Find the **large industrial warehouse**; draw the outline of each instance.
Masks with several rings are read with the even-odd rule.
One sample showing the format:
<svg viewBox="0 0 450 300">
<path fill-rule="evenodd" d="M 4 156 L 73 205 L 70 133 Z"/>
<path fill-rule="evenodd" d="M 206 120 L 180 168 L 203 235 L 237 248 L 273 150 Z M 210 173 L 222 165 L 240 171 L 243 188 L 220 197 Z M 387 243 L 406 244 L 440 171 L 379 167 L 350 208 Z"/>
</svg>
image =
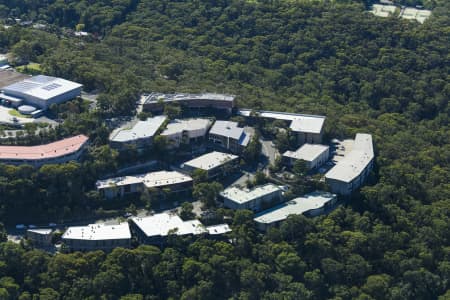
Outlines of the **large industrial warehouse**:
<svg viewBox="0 0 450 300">
<path fill-rule="evenodd" d="M 31 77 L 4 87 L 2 88 L 2 92 L 0 98 L 4 98 L 10 102 L 12 106 L 18 107 L 23 104 L 31 105 L 39 109 L 48 109 L 50 105 L 62 103 L 75 98 L 81 95 L 82 85 L 78 83 L 59 78 L 42 75 Z"/>
</svg>

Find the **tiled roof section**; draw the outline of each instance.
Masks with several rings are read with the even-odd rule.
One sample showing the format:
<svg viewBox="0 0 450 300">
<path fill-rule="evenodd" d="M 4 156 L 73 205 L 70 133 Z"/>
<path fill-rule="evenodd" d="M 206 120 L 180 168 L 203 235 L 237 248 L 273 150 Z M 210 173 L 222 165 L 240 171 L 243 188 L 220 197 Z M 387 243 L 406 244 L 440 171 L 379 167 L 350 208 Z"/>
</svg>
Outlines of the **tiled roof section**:
<svg viewBox="0 0 450 300">
<path fill-rule="evenodd" d="M 46 159 L 59 157 L 76 152 L 88 141 L 88 137 L 84 135 L 78 135 L 73 137 L 68 138 L 51 143 L 43 145 L 35 146 L 0 146 L 0 159 L 7 160 L 5 159 L 18 160 L 29 160 Z"/>
</svg>

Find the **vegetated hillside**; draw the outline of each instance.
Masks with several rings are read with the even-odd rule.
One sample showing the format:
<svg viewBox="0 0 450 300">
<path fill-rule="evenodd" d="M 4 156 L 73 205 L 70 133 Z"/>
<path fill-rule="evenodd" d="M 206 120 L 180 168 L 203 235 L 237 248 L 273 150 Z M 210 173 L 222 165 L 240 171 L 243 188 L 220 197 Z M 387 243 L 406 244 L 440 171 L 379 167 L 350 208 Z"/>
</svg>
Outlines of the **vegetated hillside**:
<svg viewBox="0 0 450 300">
<path fill-rule="evenodd" d="M 112 169 L 116 158 L 107 146 L 101 117 L 131 113 L 137 95 L 142 91 L 209 91 L 236 93 L 242 106 L 327 114 L 327 136 L 351 137 L 357 132 L 372 133 L 375 141 L 377 170 L 373 181 L 345 207 L 341 207 L 328 216 L 312 219 L 293 217 L 279 229 L 274 229 L 264 236 L 257 234 L 247 212 L 235 213 L 233 230 L 234 244 L 201 240 L 192 243 L 174 238 L 169 247 L 161 251 L 153 247 L 143 247 L 133 250 L 116 249 L 112 254 L 94 253 L 51 256 L 7 243 L 0 244 L 0 292 L 12 299 L 22 293 L 22 299 L 29 299 L 31 294 L 40 294 L 42 299 L 74 299 L 99 298 L 116 299 L 130 293 L 125 299 L 156 299 L 160 298 L 207 299 L 354 299 L 448 299 L 450 274 L 449 219 L 450 200 L 449 59 L 450 9 L 445 0 L 438 3 L 431 18 L 424 25 L 392 18 L 377 18 L 365 12 L 362 4 L 273 1 L 251 3 L 242 1 L 142 1 L 127 13 L 123 21 L 101 26 L 93 30 L 106 33 L 102 40 L 84 40 L 61 36 L 58 27 L 47 32 L 16 28 L 0 32 L 0 46 L 11 49 L 13 53 L 41 63 L 47 73 L 80 81 L 90 89 L 100 89 L 103 93 L 99 100 L 100 112 L 78 114 L 74 108 L 64 126 L 53 135 L 83 132 L 95 137 L 96 150 L 84 165 L 51 166 L 37 172 L 25 167 L 0 167 L 1 208 L 4 218 L 27 208 L 57 216 L 63 209 L 66 216 L 90 203 L 88 191 L 97 175 Z M 73 20 L 55 22 L 59 25 L 72 26 L 85 21 L 76 14 Z M 31 14 L 35 11 L 30 8 L 22 12 Z"/>
</svg>

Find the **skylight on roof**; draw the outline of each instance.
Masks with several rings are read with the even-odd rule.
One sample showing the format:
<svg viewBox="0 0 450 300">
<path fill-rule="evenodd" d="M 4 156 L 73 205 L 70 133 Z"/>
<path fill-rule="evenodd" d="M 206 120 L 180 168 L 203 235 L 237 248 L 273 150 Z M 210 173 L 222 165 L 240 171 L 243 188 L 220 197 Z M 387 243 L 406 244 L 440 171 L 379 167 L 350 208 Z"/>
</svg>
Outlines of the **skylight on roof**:
<svg viewBox="0 0 450 300">
<path fill-rule="evenodd" d="M 50 91 L 60 87 L 63 85 L 57 83 L 53 83 L 51 84 L 50 84 L 46 86 L 45 86 L 41 88 L 47 91 Z"/>
</svg>

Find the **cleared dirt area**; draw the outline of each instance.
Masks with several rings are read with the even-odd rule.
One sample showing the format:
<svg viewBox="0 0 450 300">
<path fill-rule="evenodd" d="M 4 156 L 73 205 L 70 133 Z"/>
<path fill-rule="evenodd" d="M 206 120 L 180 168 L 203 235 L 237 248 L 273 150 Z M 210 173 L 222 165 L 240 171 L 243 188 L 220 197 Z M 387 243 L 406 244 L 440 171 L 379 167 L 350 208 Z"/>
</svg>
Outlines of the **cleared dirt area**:
<svg viewBox="0 0 450 300">
<path fill-rule="evenodd" d="M 0 70 L 0 88 L 2 88 L 9 85 L 23 80 L 30 77 L 30 75 L 23 74 L 12 70 Z"/>
</svg>

